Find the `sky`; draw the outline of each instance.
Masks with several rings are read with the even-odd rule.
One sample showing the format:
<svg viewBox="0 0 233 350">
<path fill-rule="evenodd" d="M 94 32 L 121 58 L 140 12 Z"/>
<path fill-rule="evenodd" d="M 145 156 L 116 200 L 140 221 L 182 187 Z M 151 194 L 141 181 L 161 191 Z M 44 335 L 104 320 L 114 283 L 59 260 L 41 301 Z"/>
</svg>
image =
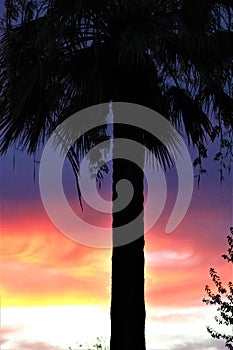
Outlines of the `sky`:
<svg viewBox="0 0 233 350">
<path fill-rule="evenodd" d="M 110 315 L 111 249 L 92 248 L 76 243 L 60 232 L 49 219 L 41 201 L 38 183 L 38 163 L 36 163 L 35 180 L 33 159 L 19 151 L 15 151 L 15 167 L 13 171 L 13 153 L 11 149 L 1 160 L 0 182 L 1 208 L 1 333 L 0 345 L 2 350 L 30 349 L 57 350 L 72 348 L 76 350 L 81 342 L 84 346 L 93 343 L 98 335 L 103 337 L 108 345 L 110 332 Z M 167 172 L 166 177 L 168 189 L 164 210 L 157 222 L 146 235 L 145 257 L 146 265 L 146 279 L 145 286 L 147 317 L 146 324 L 146 340 L 148 350 L 156 349 L 183 350 L 194 349 L 219 350 L 223 348 L 223 342 L 211 338 L 206 330 L 206 325 L 215 325 L 214 319 L 215 309 L 202 303 L 202 298 L 206 296 L 204 289 L 206 284 L 212 285 L 209 275 L 209 268 L 214 267 L 226 283 L 232 279 L 232 269 L 220 256 L 228 250 L 226 237 L 232 224 L 232 184 L 230 176 L 226 177 L 224 183 L 220 186 L 217 166 L 211 162 L 212 153 L 207 161 L 208 175 L 203 175 L 199 190 L 195 184 L 192 200 L 186 215 L 180 225 L 170 234 L 165 233 L 166 224 L 177 194 L 177 182 L 175 169 Z M 85 208 L 83 214 L 79 208 L 74 178 L 70 169 L 66 164 L 63 178 L 66 195 L 77 214 L 83 216 L 86 220 L 91 217 L 94 225 L 109 227 L 110 219 L 94 213 Z M 110 191 L 109 174 L 105 180 L 100 191 L 103 197 L 109 197 Z M 41 159 L 39 154 L 36 160 Z"/>
<path fill-rule="evenodd" d="M 86 347 L 94 342 L 97 336 L 103 337 L 108 345 L 110 332 L 110 315 L 111 249 L 100 249 L 83 246 L 69 239 L 56 228 L 50 220 L 42 204 L 38 183 L 38 172 L 39 164 L 36 164 L 36 177 L 34 183 L 34 159 L 17 150 L 15 167 L 13 171 L 13 153 L 11 149 L 0 161 L 1 247 L 0 260 L 1 313 L 0 346 L 1 350 L 68 350 L 69 345 L 76 350 L 80 344 Z M 182 222 L 170 236 L 165 233 L 165 227 L 177 193 L 176 172 L 172 171 L 166 174 L 168 189 L 165 207 L 158 221 L 147 234 L 145 250 L 146 274 L 145 290 L 147 315 L 146 324 L 146 341 L 148 350 L 192 350 L 196 349 L 215 350 L 223 349 L 224 345 L 222 341 L 212 339 L 206 330 L 206 325 L 212 325 L 217 329 L 214 319 L 216 313 L 215 309 L 202 303 L 202 298 L 206 296 L 204 288 L 206 284 L 212 285 L 209 275 L 209 268 L 214 267 L 225 282 L 232 280 L 232 269 L 220 256 L 227 251 L 226 237 L 232 224 L 232 181 L 230 176 L 226 177 L 222 187 L 219 183 L 219 177 L 217 165 L 212 163 L 213 151 L 207 162 L 208 175 L 203 175 L 199 189 L 195 186 L 191 203 L 188 211 Z M 78 203 L 74 179 L 70 171 L 67 167 L 64 184 L 70 204 L 77 213 L 97 224 L 108 227 L 110 220 L 87 210 L 81 213 Z M 110 197 L 110 182 L 106 179 L 101 192 L 106 198 Z M 4 2 L 0 0 L 0 12 Z"/>
</svg>

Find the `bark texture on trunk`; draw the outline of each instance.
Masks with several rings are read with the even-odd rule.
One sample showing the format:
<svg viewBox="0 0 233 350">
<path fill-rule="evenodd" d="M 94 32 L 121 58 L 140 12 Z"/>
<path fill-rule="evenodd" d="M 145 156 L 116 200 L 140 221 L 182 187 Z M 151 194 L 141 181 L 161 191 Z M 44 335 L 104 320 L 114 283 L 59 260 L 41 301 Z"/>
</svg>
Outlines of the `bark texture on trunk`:
<svg viewBox="0 0 233 350">
<path fill-rule="evenodd" d="M 112 261 L 112 290 L 111 313 L 111 333 L 110 350 L 145 350 L 145 312 L 144 289 L 144 224 L 142 216 L 133 229 L 140 233 L 141 237 L 129 244 L 113 248 Z M 113 242 L 117 240 L 116 227 L 123 226 L 137 217 L 142 212 L 144 203 L 143 188 L 143 171 L 136 165 L 129 161 L 120 159 L 113 162 L 113 200 L 116 196 L 115 187 L 119 180 L 125 178 L 129 180 L 133 186 L 134 190 L 134 195 L 132 200 L 128 206 L 123 210 L 119 212 L 113 213 Z M 120 137 L 137 140 L 138 138 L 132 127 L 121 126 L 116 124 L 114 126 L 114 138 Z M 143 170 L 144 163 L 144 152 L 138 156 Z M 114 157 L 114 152 L 118 152 L 113 143 L 113 159 Z M 123 234 L 128 235 L 127 228 Z"/>
</svg>

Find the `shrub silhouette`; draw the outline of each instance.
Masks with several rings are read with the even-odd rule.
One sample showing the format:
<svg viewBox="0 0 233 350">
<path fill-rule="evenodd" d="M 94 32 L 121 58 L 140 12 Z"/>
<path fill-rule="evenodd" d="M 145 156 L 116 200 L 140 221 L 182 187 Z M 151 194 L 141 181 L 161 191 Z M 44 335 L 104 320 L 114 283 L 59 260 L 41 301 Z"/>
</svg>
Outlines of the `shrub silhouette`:
<svg viewBox="0 0 233 350">
<path fill-rule="evenodd" d="M 206 284 L 205 290 L 209 298 L 201 300 L 208 305 L 217 305 L 217 311 L 219 314 L 219 316 L 215 316 L 215 321 L 220 325 L 225 325 L 230 328 L 232 334 L 233 316 L 233 282 L 231 281 L 228 282 L 228 286 L 225 288 L 222 283 L 220 278 L 214 268 L 210 268 L 209 275 L 210 273 L 211 278 L 214 283 L 217 290 L 216 293 L 213 293 L 210 287 Z M 208 326 L 207 330 L 213 338 L 225 340 L 225 347 L 229 349 L 229 350 L 233 350 L 233 335 L 224 334 L 217 331 Z M 228 253 L 222 255 L 223 259 L 232 264 L 233 264 L 233 227 L 231 227 L 230 230 L 231 235 L 226 236 L 229 244 Z"/>
<path fill-rule="evenodd" d="M 91 345 L 91 346 L 86 344 L 85 346 L 81 344 L 78 344 L 78 349 L 82 350 L 109 350 L 109 347 L 105 344 L 105 340 L 101 337 L 97 337 L 96 340 L 95 344 Z M 73 349 L 70 347 L 69 346 L 68 350 L 77 350 L 77 349 Z"/>
</svg>

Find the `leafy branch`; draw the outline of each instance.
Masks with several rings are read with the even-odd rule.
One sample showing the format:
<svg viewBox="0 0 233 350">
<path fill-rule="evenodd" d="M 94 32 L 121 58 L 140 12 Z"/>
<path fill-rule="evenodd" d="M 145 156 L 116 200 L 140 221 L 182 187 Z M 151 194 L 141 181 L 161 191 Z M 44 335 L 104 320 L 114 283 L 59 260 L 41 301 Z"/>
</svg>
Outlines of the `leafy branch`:
<svg viewBox="0 0 233 350">
<path fill-rule="evenodd" d="M 233 282 L 229 281 L 226 289 L 223 285 L 220 277 L 217 273 L 214 268 L 210 268 L 209 273 L 214 284 L 217 292 L 213 293 L 210 287 L 206 284 L 205 290 L 209 298 L 205 298 L 201 301 L 208 305 L 217 305 L 217 311 L 219 314 L 219 316 L 215 316 L 215 321 L 220 325 L 224 325 L 231 328 L 231 334 L 233 329 Z M 233 335 L 227 334 L 221 333 L 208 326 L 207 330 L 213 338 L 225 340 L 225 347 L 229 349 L 229 350 L 233 350 Z M 222 257 L 230 263 L 233 263 L 233 227 L 230 228 L 231 235 L 228 235 L 227 238 L 229 246 L 227 254 L 223 254 Z"/>
</svg>

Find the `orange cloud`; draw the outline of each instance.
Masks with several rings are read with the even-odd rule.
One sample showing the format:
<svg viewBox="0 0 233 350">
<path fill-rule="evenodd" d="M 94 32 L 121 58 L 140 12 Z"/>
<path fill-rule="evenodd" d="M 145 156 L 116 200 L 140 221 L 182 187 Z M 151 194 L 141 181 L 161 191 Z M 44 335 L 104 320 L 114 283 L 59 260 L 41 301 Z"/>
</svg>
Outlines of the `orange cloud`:
<svg viewBox="0 0 233 350">
<path fill-rule="evenodd" d="M 104 303 L 108 302 L 109 296 L 110 274 L 110 251 L 85 247 L 78 244 L 69 239 L 57 231 L 47 218 L 42 214 L 37 206 L 31 206 L 23 209 L 27 212 L 27 217 L 22 217 L 19 212 L 13 216 L 14 221 L 3 222 L 2 227 L 2 250 L 1 254 L 2 266 L 1 288 L 2 306 L 52 305 L 63 304 L 100 303 Z"/>
<path fill-rule="evenodd" d="M 56 305 L 73 304 L 110 304 L 111 268 L 111 251 L 86 247 L 73 242 L 58 231 L 49 220 L 41 204 L 37 203 L 25 203 L 20 205 L 16 203 L 3 212 L 1 241 L 2 241 L 1 257 L 2 263 L 1 286 L 2 306 Z M 148 305 L 171 305 L 175 306 L 200 305 L 205 294 L 204 290 L 205 284 L 212 284 L 208 274 L 209 268 L 213 266 L 227 282 L 231 277 L 231 272 L 225 266 L 220 255 L 226 251 L 226 242 L 224 232 L 220 232 L 221 217 L 214 213 L 195 212 L 185 218 L 184 222 L 170 235 L 164 234 L 164 218 L 160 220 L 157 226 L 146 235 L 146 298 Z M 210 227 L 207 231 L 205 224 L 208 220 Z M 211 227 L 211 214 L 214 219 Z M 220 228 L 216 230 L 216 222 Z M 107 224 L 103 222 L 103 226 Z"/>
<path fill-rule="evenodd" d="M 222 223 L 222 216 L 217 212 L 213 211 L 211 221 L 211 213 L 207 211 L 199 212 L 192 213 L 173 233 L 168 235 L 164 233 L 164 227 L 160 222 L 155 229 L 150 232 L 146 237 L 146 296 L 147 304 L 151 306 L 174 306 L 181 307 L 202 306 L 202 297 L 206 297 L 205 286 L 207 283 L 213 290 L 215 290 L 209 274 L 210 267 L 214 267 L 219 274 L 225 286 L 232 278 L 232 266 L 222 259 L 221 255 L 227 251 L 227 242 L 226 237 L 229 227 L 224 223 Z"/>
</svg>

